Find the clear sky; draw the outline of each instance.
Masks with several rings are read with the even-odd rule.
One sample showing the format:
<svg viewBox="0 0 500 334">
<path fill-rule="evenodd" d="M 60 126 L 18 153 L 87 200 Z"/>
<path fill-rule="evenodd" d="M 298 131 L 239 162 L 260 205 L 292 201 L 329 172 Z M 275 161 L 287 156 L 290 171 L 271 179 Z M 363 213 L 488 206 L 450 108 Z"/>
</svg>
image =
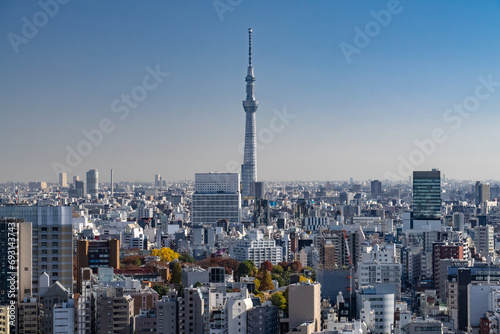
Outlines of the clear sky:
<svg viewBox="0 0 500 334">
<path fill-rule="evenodd" d="M 296 180 L 383 179 L 389 176 L 407 178 L 407 170 L 437 167 L 450 178 L 477 179 L 498 179 L 500 126 L 500 2 L 496 0 L 467 1 L 409 0 L 328 0 L 306 1 L 233 0 L 65 1 L 56 8 L 53 0 L 31 1 L 4 0 L 0 5 L 0 181 L 57 181 L 57 169 L 67 169 L 69 178 L 93 168 L 100 170 L 100 181 L 109 183 L 109 169 L 113 168 L 116 180 L 152 180 L 157 172 L 168 181 L 194 178 L 194 172 L 219 171 L 238 171 L 243 158 L 239 148 L 243 140 L 245 116 L 241 102 L 245 98 L 248 28 L 253 27 L 253 48 L 257 98 L 260 102 L 256 117 L 260 149 L 258 153 L 258 180 Z M 84 152 L 68 160 L 68 150 Z M 87 140 L 84 131 L 95 134 L 92 144 Z M 457 104 L 466 104 L 467 109 L 450 109 Z M 428 143 L 422 150 L 416 140 Z M 127 105 L 122 96 L 133 96 Z"/>
</svg>

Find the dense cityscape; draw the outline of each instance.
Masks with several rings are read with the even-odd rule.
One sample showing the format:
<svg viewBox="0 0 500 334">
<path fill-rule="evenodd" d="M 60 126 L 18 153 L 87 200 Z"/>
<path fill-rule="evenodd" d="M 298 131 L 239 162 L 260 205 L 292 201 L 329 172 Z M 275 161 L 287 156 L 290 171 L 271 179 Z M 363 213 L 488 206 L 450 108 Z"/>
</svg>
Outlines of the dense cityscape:
<svg viewBox="0 0 500 334">
<path fill-rule="evenodd" d="M 154 332 L 159 333 L 354 333 L 435 333 L 477 331 L 484 334 L 496 326 L 500 318 L 497 306 L 500 301 L 498 248 L 499 236 L 494 228 L 500 220 L 500 208 L 496 199 L 500 194 L 500 183 L 449 180 L 438 170 L 413 172 L 412 182 L 369 181 L 293 182 L 250 182 L 250 196 L 241 197 L 238 173 L 197 173 L 194 182 L 169 183 L 156 174 L 152 183 L 103 182 L 104 174 L 94 169 L 68 183 L 67 174 L 61 172 L 59 185 L 44 182 L 10 183 L 1 185 L 0 227 L 2 252 L 1 299 L 3 316 L 11 315 L 20 333 L 106 333 Z"/>
<path fill-rule="evenodd" d="M 372 146 L 368 142 L 383 141 L 381 132 L 406 131 L 403 127 L 371 119 L 369 135 L 361 141 L 363 129 L 359 123 L 352 127 L 331 122 L 327 131 L 309 128 L 303 122 L 293 136 L 306 138 L 311 133 L 324 133 L 346 128 L 351 137 L 345 135 L 323 146 L 316 140 L 303 151 L 285 140 L 280 149 L 292 148 L 293 154 L 275 151 L 261 159 L 260 153 L 297 117 L 291 112 L 274 110 L 268 126 L 259 128 L 259 113 L 270 113 L 259 108 L 258 58 L 273 57 L 273 51 L 254 48 L 259 41 L 252 28 L 237 30 L 238 39 L 245 41 L 241 81 L 237 82 L 243 101 L 231 107 L 239 112 L 240 125 L 226 126 L 218 138 L 217 115 L 197 130 L 179 125 L 191 116 L 178 112 L 170 128 L 182 128 L 182 133 L 164 147 L 159 136 L 167 128 L 151 129 L 161 120 L 153 119 L 146 129 L 136 117 L 126 132 L 138 146 L 122 143 L 123 137 L 106 145 L 111 134 L 149 95 L 171 76 L 162 66 L 146 66 L 142 82 L 111 101 L 109 108 L 115 119 L 104 117 L 91 129 L 86 122 L 78 141 L 60 143 L 57 132 L 38 137 L 26 129 L 4 143 L 0 176 L 0 333 L 67 333 L 270 334 L 302 333 L 357 334 L 500 334 L 500 181 L 492 178 L 455 178 L 457 171 L 434 163 L 457 128 L 492 95 L 500 85 L 491 74 L 476 75 L 475 92 L 442 113 L 442 124 L 412 141 L 409 155 L 399 155 L 397 165 L 387 163 L 377 150 L 389 152 L 397 147 L 398 137 L 390 132 L 389 144 Z M 355 25 L 353 43 L 342 42 L 338 45 L 347 65 L 352 63 L 379 33 L 404 12 L 410 3 L 390 0 L 383 9 L 373 10 L 363 30 Z M 33 17 L 22 17 L 21 35 L 10 32 L 6 36 L 16 55 L 35 43 L 35 36 L 70 4 L 61 0 L 41 0 Z M 329 176 L 313 182 L 318 173 L 308 173 L 307 164 L 320 165 L 324 162 L 307 153 L 318 145 L 322 157 L 333 156 L 335 168 L 354 172 L 350 178 Z M 200 154 L 208 145 L 223 148 L 226 142 L 239 143 L 240 161 Z M 27 138 L 32 153 L 26 153 L 35 177 L 20 171 L 27 165 L 12 156 L 19 137 Z M 243 2 L 215 0 L 212 4 L 221 23 Z M 473 159 L 474 148 L 469 150 L 457 144 L 455 149 L 464 161 L 493 166 L 487 159 Z M 50 164 L 42 164 L 32 152 L 45 156 L 49 146 L 61 148 Z M 191 175 L 178 182 L 161 170 L 182 169 Z M 192 136 L 199 136 L 192 151 L 174 147 Z M 154 167 L 147 181 L 133 181 L 122 176 L 136 172 L 139 180 Z M 288 171 L 303 172 L 302 181 L 285 180 Z M 261 165 L 277 173 L 273 180 L 260 176 Z M 163 165 L 154 162 L 153 155 L 168 155 L 168 162 Z M 0 124 L 0 134 L 8 132 L 7 112 Z M 179 157 L 181 151 L 195 152 L 189 163 Z M 232 128 L 245 125 L 238 138 L 232 136 Z M 345 143 L 353 142 L 367 151 L 351 150 Z M 298 164 L 281 162 L 285 155 L 292 156 Z M 51 135 L 55 138 L 51 145 L 38 143 Z M 318 123 L 329 123 L 321 117 L 310 116 Z M 270 168 L 270 155 L 280 163 Z M 207 102 L 203 111 L 218 109 Z M 197 89 L 186 88 L 193 100 Z M 374 178 L 358 178 L 360 171 Z M 181 55 L 185 51 L 174 49 L 169 52 Z M 371 168 L 381 162 L 388 168 Z M 293 106 L 295 96 L 286 97 Z M 192 123 L 204 123 L 194 116 Z M 38 176 L 49 169 L 53 174 Z M 20 173 L 29 179 L 19 181 Z"/>
</svg>

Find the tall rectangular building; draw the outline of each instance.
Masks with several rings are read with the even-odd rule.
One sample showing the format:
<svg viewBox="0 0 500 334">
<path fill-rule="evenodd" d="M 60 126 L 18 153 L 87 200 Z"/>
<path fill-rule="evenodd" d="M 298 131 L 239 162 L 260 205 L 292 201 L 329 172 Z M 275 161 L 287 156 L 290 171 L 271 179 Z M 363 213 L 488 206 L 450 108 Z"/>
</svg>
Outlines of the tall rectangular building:
<svg viewBox="0 0 500 334">
<path fill-rule="evenodd" d="M 380 181 L 378 180 L 375 180 L 371 181 L 371 194 L 376 196 L 382 193 L 382 185 Z"/>
<path fill-rule="evenodd" d="M 441 220 L 441 186 L 440 171 L 435 169 L 431 171 L 413 171 L 413 219 L 418 220 Z"/>
<path fill-rule="evenodd" d="M 72 208 L 68 206 L 0 206 L 0 218 L 12 218 L 23 219 L 27 222 L 32 222 L 32 295 L 38 296 L 39 292 L 39 279 L 42 274 L 46 272 L 50 278 L 50 285 L 58 281 L 67 289 L 72 291 L 73 279 L 72 214 Z"/>
<path fill-rule="evenodd" d="M 119 240 L 115 239 L 109 240 L 77 240 L 77 261 L 76 265 L 77 271 L 77 291 L 81 293 L 82 269 L 85 268 L 91 268 L 94 274 L 97 274 L 98 268 L 103 267 L 111 267 L 117 269 L 119 268 L 119 252 L 120 248 L 119 244 Z"/>
<path fill-rule="evenodd" d="M 291 331 L 298 326 L 305 322 L 309 322 L 313 323 L 313 333 L 321 330 L 321 283 L 296 283 L 288 286 L 289 291 L 288 295 L 289 299 L 289 327 Z"/>
<path fill-rule="evenodd" d="M 495 252 L 494 241 L 494 229 L 492 225 L 487 225 L 485 226 L 478 226 L 474 227 L 474 244 L 478 253 L 483 257 L 487 258 L 489 256 L 493 256 Z"/>
<path fill-rule="evenodd" d="M 92 169 L 87 172 L 86 176 L 87 184 L 87 193 L 93 198 L 97 198 L 99 189 L 98 188 L 98 172 L 96 169 Z"/>
<path fill-rule="evenodd" d="M 239 190 L 240 176 L 236 173 L 197 173 L 195 176 L 195 191 L 192 198 L 192 223 L 209 224 L 215 224 L 220 220 L 226 220 L 231 223 L 237 223 L 240 221 L 241 197 Z"/>
<path fill-rule="evenodd" d="M 67 181 L 67 174 L 66 172 L 62 172 L 60 173 L 59 174 L 59 186 L 63 187 L 67 187 L 68 186 Z"/>
<path fill-rule="evenodd" d="M 21 219 L 0 219 L 0 305 L 10 305 L 10 301 L 19 302 L 23 300 L 25 296 L 31 295 L 32 285 L 32 224 Z"/>
<path fill-rule="evenodd" d="M 478 180 L 475 185 L 475 204 L 478 205 L 485 204 L 483 203 L 490 200 L 490 184 L 486 183 L 482 183 Z"/>
</svg>

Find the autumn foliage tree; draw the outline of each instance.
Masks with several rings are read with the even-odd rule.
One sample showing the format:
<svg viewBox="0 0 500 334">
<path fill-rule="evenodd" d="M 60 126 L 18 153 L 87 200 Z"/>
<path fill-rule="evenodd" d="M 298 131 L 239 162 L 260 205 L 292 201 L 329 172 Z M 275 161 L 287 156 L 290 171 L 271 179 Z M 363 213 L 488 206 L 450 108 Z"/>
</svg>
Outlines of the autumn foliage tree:
<svg viewBox="0 0 500 334">
<path fill-rule="evenodd" d="M 276 306 L 281 310 L 286 310 L 287 305 L 287 301 L 282 292 L 275 292 L 271 297 L 271 303 Z"/>
<path fill-rule="evenodd" d="M 265 261 L 261 263 L 261 268 L 263 268 L 270 272 L 272 272 L 273 268 L 273 264 L 269 261 Z"/>
<path fill-rule="evenodd" d="M 270 274 L 265 268 L 263 271 L 263 276 L 261 281 L 260 284 L 259 290 L 262 291 L 274 290 L 274 285 Z"/>
<path fill-rule="evenodd" d="M 154 249 L 151 251 L 151 255 L 154 256 L 158 256 L 160 257 L 160 261 L 171 262 L 179 258 L 180 254 L 174 251 L 168 247 L 164 247 L 160 249 Z"/>
<path fill-rule="evenodd" d="M 290 262 L 288 266 L 293 272 L 298 273 L 302 271 L 302 265 L 300 261 L 292 261 L 294 262 Z"/>
<path fill-rule="evenodd" d="M 278 265 L 274 265 L 272 269 L 272 271 L 274 274 L 278 274 L 279 275 L 283 274 L 284 271 L 282 266 Z"/>
<path fill-rule="evenodd" d="M 227 274 L 234 274 L 238 272 L 238 267 L 239 269 L 240 262 L 235 259 L 226 257 L 227 258 L 215 257 L 210 257 L 196 262 L 197 265 L 205 269 L 207 269 L 211 267 L 224 267 Z"/>
<path fill-rule="evenodd" d="M 121 261 L 124 265 L 129 266 L 141 266 L 144 259 L 144 256 L 136 255 L 131 255 L 133 256 L 128 256 L 123 258 Z"/>
</svg>

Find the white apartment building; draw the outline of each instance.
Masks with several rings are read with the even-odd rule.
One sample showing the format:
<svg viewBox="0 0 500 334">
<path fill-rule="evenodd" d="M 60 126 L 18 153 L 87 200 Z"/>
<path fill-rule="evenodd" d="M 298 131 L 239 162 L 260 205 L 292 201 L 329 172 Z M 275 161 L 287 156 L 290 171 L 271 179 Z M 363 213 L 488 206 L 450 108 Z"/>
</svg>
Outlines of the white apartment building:
<svg viewBox="0 0 500 334">
<path fill-rule="evenodd" d="M 358 284 L 360 288 L 368 286 L 373 286 L 378 283 L 387 284 L 395 284 L 396 288 L 395 294 L 396 296 L 396 300 L 400 300 L 401 296 L 401 264 L 397 263 L 380 263 L 376 261 L 366 261 L 358 264 L 357 274 Z"/>
<path fill-rule="evenodd" d="M 366 308 L 366 301 L 370 302 L 370 309 L 375 311 L 375 326 L 373 333 L 380 334 L 391 333 L 391 328 L 394 322 L 395 301 L 394 297 L 395 297 L 391 286 L 381 285 L 377 285 L 376 288 L 372 287 L 361 289 L 357 295 L 358 317 L 361 313 L 361 308 Z"/>
<path fill-rule="evenodd" d="M 489 225 L 484 226 L 478 226 L 474 227 L 474 243 L 476 247 L 478 252 L 484 257 L 493 256 L 495 251 L 494 246 L 494 231 L 493 226 Z"/>
<path fill-rule="evenodd" d="M 57 334 L 75 333 L 75 299 L 70 299 L 68 303 L 65 303 L 54 306 L 53 311 L 53 329 L 52 333 Z"/>
<path fill-rule="evenodd" d="M 258 268 L 262 262 L 269 261 L 275 265 L 283 261 L 283 250 L 281 246 L 276 246 L 276 241 L 273 239 L 264 239 L 262 234 L 252 235 L 253 236 L 248 235 L 237 242 L 236 246 L 233 247 L 233 257 L 239 261 L 252 260 Z"/>
</svg>

